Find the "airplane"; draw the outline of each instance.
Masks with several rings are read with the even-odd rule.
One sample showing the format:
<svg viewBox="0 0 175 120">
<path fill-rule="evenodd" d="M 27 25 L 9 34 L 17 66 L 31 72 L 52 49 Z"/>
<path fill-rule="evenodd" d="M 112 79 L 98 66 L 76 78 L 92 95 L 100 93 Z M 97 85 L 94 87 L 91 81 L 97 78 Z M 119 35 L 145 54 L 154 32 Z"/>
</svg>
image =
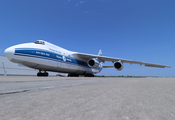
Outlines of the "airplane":
<svg viewBox="0 0 175 120">
<path fill-rule="evenodd" d="M 108 68 L 113 67 L 119 71 L 123 70 L 123 63 L 137 64 L 144 65 L 148 67 L 170 68 L 172 68 L 169 66 L 162 65 L 136 61 L 110 57 L 102 56 L 102 51 L 100 50 L 98 54 L 98 55 L 87 54 L 76 52 L 70 51 L 55 45 L 43 40 L 38 40 L 32 43 L 26 43 L 13 46 L 8 48 L 4 51 L 7 58 L 12 62 L 20 64 L 28 67 L 31 68 L 39 70 L 39 71 L 36 76 L 47 76 L 49 75 L 47 71 L 57 72 L 64 73 L 68 73 L 69 78 L 70 77 L 77 77 L 80 75 L 82 75 L 90 77 L 94 77 L 94 74 L 99 73 L 102 69 L 103 68 Z M 114 66 L 103 65 L 101 64 L 105 62 L 105 61 L 109 61 L 113 62 Z"/>
</svg>

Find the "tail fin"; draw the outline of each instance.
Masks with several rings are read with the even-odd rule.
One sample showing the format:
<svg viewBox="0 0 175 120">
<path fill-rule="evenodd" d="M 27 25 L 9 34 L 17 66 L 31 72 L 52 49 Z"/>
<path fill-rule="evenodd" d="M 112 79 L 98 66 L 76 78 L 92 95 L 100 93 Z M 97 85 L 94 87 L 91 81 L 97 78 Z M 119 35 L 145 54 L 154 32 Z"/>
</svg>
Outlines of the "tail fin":
<svg viewBox="0 0 175 120">
<path fill-rule="evenodd" d="M 102 50 L 99 50 L 99 51 L 98 55 L 101 56 L 102 56 Z"/>
</svg>

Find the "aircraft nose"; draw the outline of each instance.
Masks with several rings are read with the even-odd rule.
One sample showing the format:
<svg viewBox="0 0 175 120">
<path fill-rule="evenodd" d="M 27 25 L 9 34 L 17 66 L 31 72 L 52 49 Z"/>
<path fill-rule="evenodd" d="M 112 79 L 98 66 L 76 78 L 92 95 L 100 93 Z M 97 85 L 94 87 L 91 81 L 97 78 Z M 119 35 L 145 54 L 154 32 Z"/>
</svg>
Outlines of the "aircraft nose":
<svg viewBox="0 0 175 120">
<path fill-rule="evenodd" d="M 14 47 L 10 47 L 8 48 L 7 48 L 4 52 L 6 56 L 9 60 L 11 60 L 13 56 L 15 51 Z"/>
</svg>

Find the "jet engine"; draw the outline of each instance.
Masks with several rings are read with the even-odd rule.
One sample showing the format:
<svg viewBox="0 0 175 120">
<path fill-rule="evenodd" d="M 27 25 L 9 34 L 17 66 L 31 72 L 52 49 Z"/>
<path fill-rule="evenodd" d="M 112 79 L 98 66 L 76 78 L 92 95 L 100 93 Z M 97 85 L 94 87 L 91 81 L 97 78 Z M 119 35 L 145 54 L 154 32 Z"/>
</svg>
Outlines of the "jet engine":
<svg viewBox="0 0 175 120">
<path fill-rule="evenodd" d="M 115 62 L 114 65 L 115 69 L 118 69 L 116 70 L 121 71 L 123 68 L 123 64 L 119 61 L 117 62 Z"/>
<path fill-rule="evenodd" d="M 98 68 L 100 64 L 95 58 L 91 58 L 93 59 L 88 60 L 87 64 L 89 65 L 87 66 L 94 68 Z"/>
</svg>

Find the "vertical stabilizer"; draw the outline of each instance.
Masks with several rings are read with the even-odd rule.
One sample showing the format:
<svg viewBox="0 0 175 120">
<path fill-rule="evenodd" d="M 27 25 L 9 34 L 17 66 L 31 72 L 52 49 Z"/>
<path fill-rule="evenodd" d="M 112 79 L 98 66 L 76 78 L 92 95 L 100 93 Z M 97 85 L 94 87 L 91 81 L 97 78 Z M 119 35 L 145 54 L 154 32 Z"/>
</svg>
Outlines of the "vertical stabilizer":
<svg viewBox="0 0 175 120">
<path fill-rule="evenodd" d="M 98 55 L 101 56 L 102 56 L 102 50 L 99 50 L 99 51 Z"/>
</svg>

